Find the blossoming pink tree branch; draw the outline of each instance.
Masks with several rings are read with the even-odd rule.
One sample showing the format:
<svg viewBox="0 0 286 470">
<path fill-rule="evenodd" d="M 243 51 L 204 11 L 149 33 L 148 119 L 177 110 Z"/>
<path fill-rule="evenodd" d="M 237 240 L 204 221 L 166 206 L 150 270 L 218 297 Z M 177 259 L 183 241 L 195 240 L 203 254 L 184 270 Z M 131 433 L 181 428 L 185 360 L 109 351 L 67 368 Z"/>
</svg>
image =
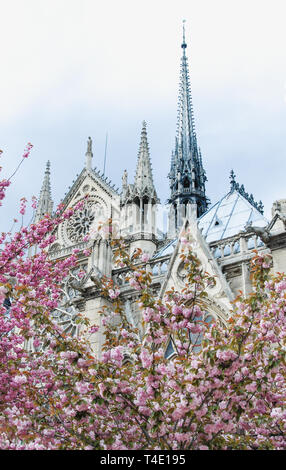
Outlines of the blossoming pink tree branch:
<svg viewBox="0 0 286 470">
<path fill-rule="evenodd" d="M 54 217 L 49 216 L 14 235 L 8 242 L 2 234 L 0 257 L 0 449 L 264 449 L 282 449 L 286 448 L 285 429 L 285 342 L 286 280 L 284 274 L 270 275 L 271 257 L 254 254 L 252 262 L 253 293 L 246 298 L 238 297 L 234 303 L 231 317 L 227 325 L 207 324 L 202 320 L 207 312 L 207 286 L 215 282 L 202 268 L 192 251 L 188 232 L 183 239 L 184 250 L 182 257 L 187 275 L 184 289 L 179 292 L 172 288 L 161 300 L 154 296 L 148 258 L 138 250 L 131 262 L 124 240 L 111 240 L 115 264 L 128 271 L 130 284 L 138 293 L 142 324 L 134 325 L 126 313 L 119 289 L 112 279 L 102 278 L 97 286 L 107 303 L 101 313 L 105 331 L 105 341 L 100 361 L 94 357 L 87 337 L 99 330 L 97 325 L 90 326 L 84 315 L 80 318 L 82 333 L 79 339 L 67 337 L 53 319 L 52 312 L 58 305 L 60 297 L 60 285 L 77 263 L 77 254 L 55 263 L 49 259 L 48 246 L 54 241 L 53 230 L 74 212 L 59 209 Z M 165 358 L 166 345 L 171 339 L 175 353 L 170 360 Z M 34 257 L 26 257 L 28 248 L 36 244 L 40 249 Z M 198 353 L 195 339 L 203 335 L 204 339 Z M 27 349 L 27 342 L 33 343 L 33 350 Z"/>
</svg>

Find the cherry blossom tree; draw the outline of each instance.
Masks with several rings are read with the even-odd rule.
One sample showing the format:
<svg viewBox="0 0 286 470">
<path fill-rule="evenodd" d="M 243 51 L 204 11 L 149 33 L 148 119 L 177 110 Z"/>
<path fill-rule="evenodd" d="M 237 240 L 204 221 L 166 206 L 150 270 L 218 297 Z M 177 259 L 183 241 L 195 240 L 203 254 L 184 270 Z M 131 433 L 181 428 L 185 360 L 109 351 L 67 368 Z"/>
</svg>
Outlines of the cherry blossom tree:
<svg viewBox="0 0 286 470">
<path fill-rule="evenodd" d="M 77 252 L 60 261 L 51 261 L 47 247 L 54 241 L 53 230 L 74 212 L 59 207 L 53 216 L 47 215 L 37 224 L 31 224 L 13 235 L 1 234 L 0 270 L 0 449 L 57 449 L 134 450 L 144 449 L 187 450 L 202 449 L 285 449 L 285 394 L 286 278 L 284 274 L 271 275 L 271 256 L 255 253 L 251 263 L 253 292 L 245 298 L 241 295 L 235 300 L 229 321 L 226 325 L 206 322 L 207 306 L 207 287 L 216 280 L 203 271 L 199 261 L 193 254 L 189 232 L 181 238 L 183 249 L 181 256 L 185 267 L 185 286 L 180 292 L 172 289 L 161 298 L 154 296 L 147 256 L 139 251 L 130 261 L 125 240 L 110 240 L 114 254 L 114 262 L 128 269 L 130 285 L 138 291 L 142 323 L 136 329 L 126 314 L 119 290 L 112 279 L 104 278 L 100 281 L 101 296 L 107 300 L 101 312 L 104 327 L 105 340 L 100 360 L 94 356 L 88 337 L 97 333 L 99 326 L 91 325 L 79 312 L 79 321 L 82 333 L 78 339 L 65 335 L 51 314 L 60 301 L 60 285 L 77 264 Z M 4 199 L 10 180 L 1 180 L 0 185 L 0 200 Z M 166 344 L 172 344 L 173 354 L 170 359 L 166 357 Z M 28 256 L 29 248 L 38 245 L 36 255 Z M 26 148 L 23 159 L 29 155 L 31 147 Z M 104 226 L 98 230 L 104 235 Z"/>
</svg>

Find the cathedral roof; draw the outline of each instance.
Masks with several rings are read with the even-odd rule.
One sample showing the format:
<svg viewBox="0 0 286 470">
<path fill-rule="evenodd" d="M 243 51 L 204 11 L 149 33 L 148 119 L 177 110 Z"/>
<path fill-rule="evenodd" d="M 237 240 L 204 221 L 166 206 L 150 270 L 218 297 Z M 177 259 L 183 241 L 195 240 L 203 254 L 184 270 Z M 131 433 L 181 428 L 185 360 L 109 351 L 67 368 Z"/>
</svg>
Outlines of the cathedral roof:
<svg viewBox="0 0 286 470">
<path fill-rule="evenodd" d="M 203 236 L 208 244 L 209 243 L 217 241 L 234 236 L 245 230 L 246 225 L 251 224 L 257 227 L 265 227 L 269 222 L 258 209 L 254 202 L 254 206 L 238 189 L 233 189 L 216 203 L 205 213 L 198 219 L 198 225 Z M 179 239 L 175 238 L 169 241 L 154 254 L 153 259 L 159 258 L 168 255 L 172 255 Z"/>
<path fill-rule="evenodd" d="M 233 236 L 244 230 L 247 224 L 253 224 L 253 226 L 263 227 L 267 225 L 268 221 L 254 205 L 236 189 L 233 189 L 215 204 L 205 213 L 199 218 L 198 224 L 204 237 L 208 243 Z"/>
</svg>

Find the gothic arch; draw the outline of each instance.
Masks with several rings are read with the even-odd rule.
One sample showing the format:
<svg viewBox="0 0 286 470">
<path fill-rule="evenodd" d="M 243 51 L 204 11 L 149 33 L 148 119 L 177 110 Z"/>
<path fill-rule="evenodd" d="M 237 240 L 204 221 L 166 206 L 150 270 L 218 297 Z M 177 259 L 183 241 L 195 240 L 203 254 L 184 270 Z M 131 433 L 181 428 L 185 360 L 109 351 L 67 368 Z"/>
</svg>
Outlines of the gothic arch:
<svg viewBox="0 0 286 470">
<path fill-rule="evenodd" d="M 185 176 L 183 180 L 183 188 L 186 189 L 190 189 L 190 184 L 191 186 L 189 178 L 186 176 Z"/>
</svg>

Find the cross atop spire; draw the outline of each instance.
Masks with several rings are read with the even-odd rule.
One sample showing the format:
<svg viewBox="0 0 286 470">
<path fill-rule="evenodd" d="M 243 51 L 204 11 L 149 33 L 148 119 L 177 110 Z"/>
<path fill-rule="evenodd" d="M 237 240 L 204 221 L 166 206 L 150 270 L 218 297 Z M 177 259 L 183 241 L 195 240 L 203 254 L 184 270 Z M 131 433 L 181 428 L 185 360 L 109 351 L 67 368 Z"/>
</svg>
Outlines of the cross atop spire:
<svg viewBox="0 0 286 470">
<path fill-rule="evenodd" d="M 40 220 L 44 217 L 45 214 L 51 214 L 52 212 L 53 206 L 53 202 L 51 196 L 50 173 L 50 162 L 48 161 L 46 165 L 46 168 L 43 182 L 38 201 L 35 217 L 34 221 L 36 222 Z"/>
</svg>

